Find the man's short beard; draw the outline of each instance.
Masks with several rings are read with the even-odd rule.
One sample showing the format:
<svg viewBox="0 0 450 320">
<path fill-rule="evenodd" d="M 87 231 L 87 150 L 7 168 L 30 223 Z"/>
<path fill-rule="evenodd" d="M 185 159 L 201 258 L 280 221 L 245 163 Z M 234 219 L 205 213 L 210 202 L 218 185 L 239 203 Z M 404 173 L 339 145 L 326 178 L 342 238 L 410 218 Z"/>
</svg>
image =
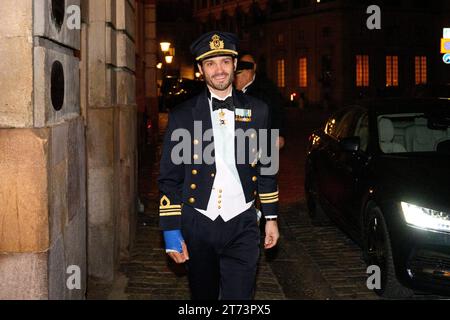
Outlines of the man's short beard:
<svg viewBox="0 0 450 320">
<path fill-rule="evenodd" d="M 205 76 L 205 80 L 208 85 L 209 86 L 216 90 L 223 91 L 227 89 L 233 84 L 234 79 L 234 75 L 232 72 L 231 74 L 228 82 L 221 84 L 218 85 L 220 86 L 215 85 L 212 80 L 206 77 Z"/>
</svg>

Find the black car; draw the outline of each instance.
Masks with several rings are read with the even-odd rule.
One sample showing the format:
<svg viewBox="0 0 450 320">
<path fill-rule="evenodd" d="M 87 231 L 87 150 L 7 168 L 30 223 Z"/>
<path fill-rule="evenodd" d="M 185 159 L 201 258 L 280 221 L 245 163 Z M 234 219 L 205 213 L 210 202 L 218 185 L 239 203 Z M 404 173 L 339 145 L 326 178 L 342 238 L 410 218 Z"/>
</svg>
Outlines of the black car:
<svg viewBox="0 0 450 320">
<path fill-rule="evenodd" d="M 381 287 L 375 291 L 385 297 L 408 297 L 416 290 L 450 294 L 450 99 L 387 99 L 367 102 L 343 109 L 331 116 L 323 127 L 312 134 L 309 139 L 305 172 L 305 188 L 308 207 L 311 218 L 315 222 L 330 218 L 362 247 L 367 264 L 378 266 L 381 271 Z"/>
</svg>

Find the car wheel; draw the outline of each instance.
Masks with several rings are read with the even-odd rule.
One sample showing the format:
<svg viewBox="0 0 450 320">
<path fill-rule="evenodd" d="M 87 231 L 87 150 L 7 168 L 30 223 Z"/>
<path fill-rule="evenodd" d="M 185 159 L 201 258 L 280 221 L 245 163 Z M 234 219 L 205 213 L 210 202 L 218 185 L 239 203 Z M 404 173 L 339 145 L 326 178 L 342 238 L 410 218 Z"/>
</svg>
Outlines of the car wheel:
<svg viewBox="0 0 450 320">
<path fill-rule="evenodd" d="M 395 269 L 392 254 L 391 242 L 386 222 L 381 211 L 378 207 L 373 207 L 369 212 L 365 221 L 365 237 L 364 254 L 367 264 L 370 266 L 374 265 L 379 267 L 381 272 L 381 288 L 373 290 L 380 296 L 386 298 L 406 298 L 413 295 L 413 291 L 410 289 L 403 286 L 398 280 L 395 273 Z"/>
<path fill-rule="evenodd" d="M 324 211 L 318 199 L 318 193 L 317 182 L 315 178 L 311 174 L 307 174 L 305 181 L 305 193 L 308 211 L 309 216 L 313 225 L 318 226 L 325 225 L 323 224 L 328 224 L 330 220 Z"/>
</svg>

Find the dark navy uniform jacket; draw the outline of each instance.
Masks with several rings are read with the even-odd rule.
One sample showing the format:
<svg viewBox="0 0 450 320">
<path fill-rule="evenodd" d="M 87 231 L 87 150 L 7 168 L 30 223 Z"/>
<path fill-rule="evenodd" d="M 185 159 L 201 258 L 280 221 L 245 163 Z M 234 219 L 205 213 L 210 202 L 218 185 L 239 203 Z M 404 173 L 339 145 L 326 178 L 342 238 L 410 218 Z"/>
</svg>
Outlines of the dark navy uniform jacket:
<svg viewBox="0 0 450 320">
<path fill-rule="evenodd" d="M 173 109 L 169 115 L 169 121 L 164 140 L 158 181 L 160 192 L 160 226 L 162 230 L 170 230 L 181 229 L 181 223 L 182 207 L 187 205 L 203 210 L 207 210 L 216 172 L 215 162 L 208 164 L 203 161 L 196 161 L 212 141 L 202 141 L 202 136 L 207 129 L 212 130 L 211 113 L 208 98 L 209 90 L 205 88 L 204 92 Z M 247 203 L 253 201 L 259 192 L 261 203 L 261 210 L 265 216 L 278 216 L 278 196 L 277 175 L 261 175 L 261 169 L 265 166 L 269 168 L 270 164 L 262 164 L 258 157 L 259 152 L 267 144 L 260 143 L 260 129 L 270 129 L 269 109 L 267 105 L 259 100 L 233 89 L 233 102 L 238 116 L 238 110 L 251 110 L 251 117 L 246 118 L 235 121 L 235 130 L 241 129 L 245 131 L 249 129 L 255 129 L 245 142 L 245 163 L 236 165 Z M 172 160 L 172 151 L 181 141 L 171 141 L 172 133 L 177 129 L 185 129 L 190 133 L 191 139 L 190 144 L 191 154 L 186 156 L 192 160 L 176 164 Z M 194 132 L 194 121 L 202 121 L 202 131 Z M 257 148 L 252 147 L 251 139 L 257 139 Z M 235 133 L 235 161 L 237 156 L 237 139 Z"/>
</svg>

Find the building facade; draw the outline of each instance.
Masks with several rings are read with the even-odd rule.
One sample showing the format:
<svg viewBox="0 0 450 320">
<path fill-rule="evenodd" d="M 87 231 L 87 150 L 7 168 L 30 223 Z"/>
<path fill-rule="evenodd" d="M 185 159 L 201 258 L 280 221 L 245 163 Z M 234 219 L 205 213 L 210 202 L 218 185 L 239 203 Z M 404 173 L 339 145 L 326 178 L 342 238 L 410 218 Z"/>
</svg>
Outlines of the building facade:
<svg viewBox="0 0 450 320">
<path fill-rule="evenodd" d="M 445 1 L 434 1 L 430 2 L 407 0 L 383 1 L 329 0 L 260 0 L 237 1 L 231 0 L 195 0 L 193 4 L 193 15 L 198 27 L 198 33 L 216 29 L 226 30 L 237 33 L 242 41 L 240 49 L 254 53 L 258 61 L 260 72 L 264 72 L 275 82 L 286 97 L 294 100 L 299 99 L 312 105 L 321 105 L 338 107 L 362 97 L 387 96 L 406 96 L 419 93 L 427 85 L 450 83 L 448 65 L 443 64 L 442 56 L 439 52 L 442 28 L 449 27 L 450 15 L 449 3 Z M 367 12 L 368 6 L 376 4 L 381 10 L 381 29 L 370 30 L 367 26 L 367 20 L 373 15 Z"/>
</svg>

